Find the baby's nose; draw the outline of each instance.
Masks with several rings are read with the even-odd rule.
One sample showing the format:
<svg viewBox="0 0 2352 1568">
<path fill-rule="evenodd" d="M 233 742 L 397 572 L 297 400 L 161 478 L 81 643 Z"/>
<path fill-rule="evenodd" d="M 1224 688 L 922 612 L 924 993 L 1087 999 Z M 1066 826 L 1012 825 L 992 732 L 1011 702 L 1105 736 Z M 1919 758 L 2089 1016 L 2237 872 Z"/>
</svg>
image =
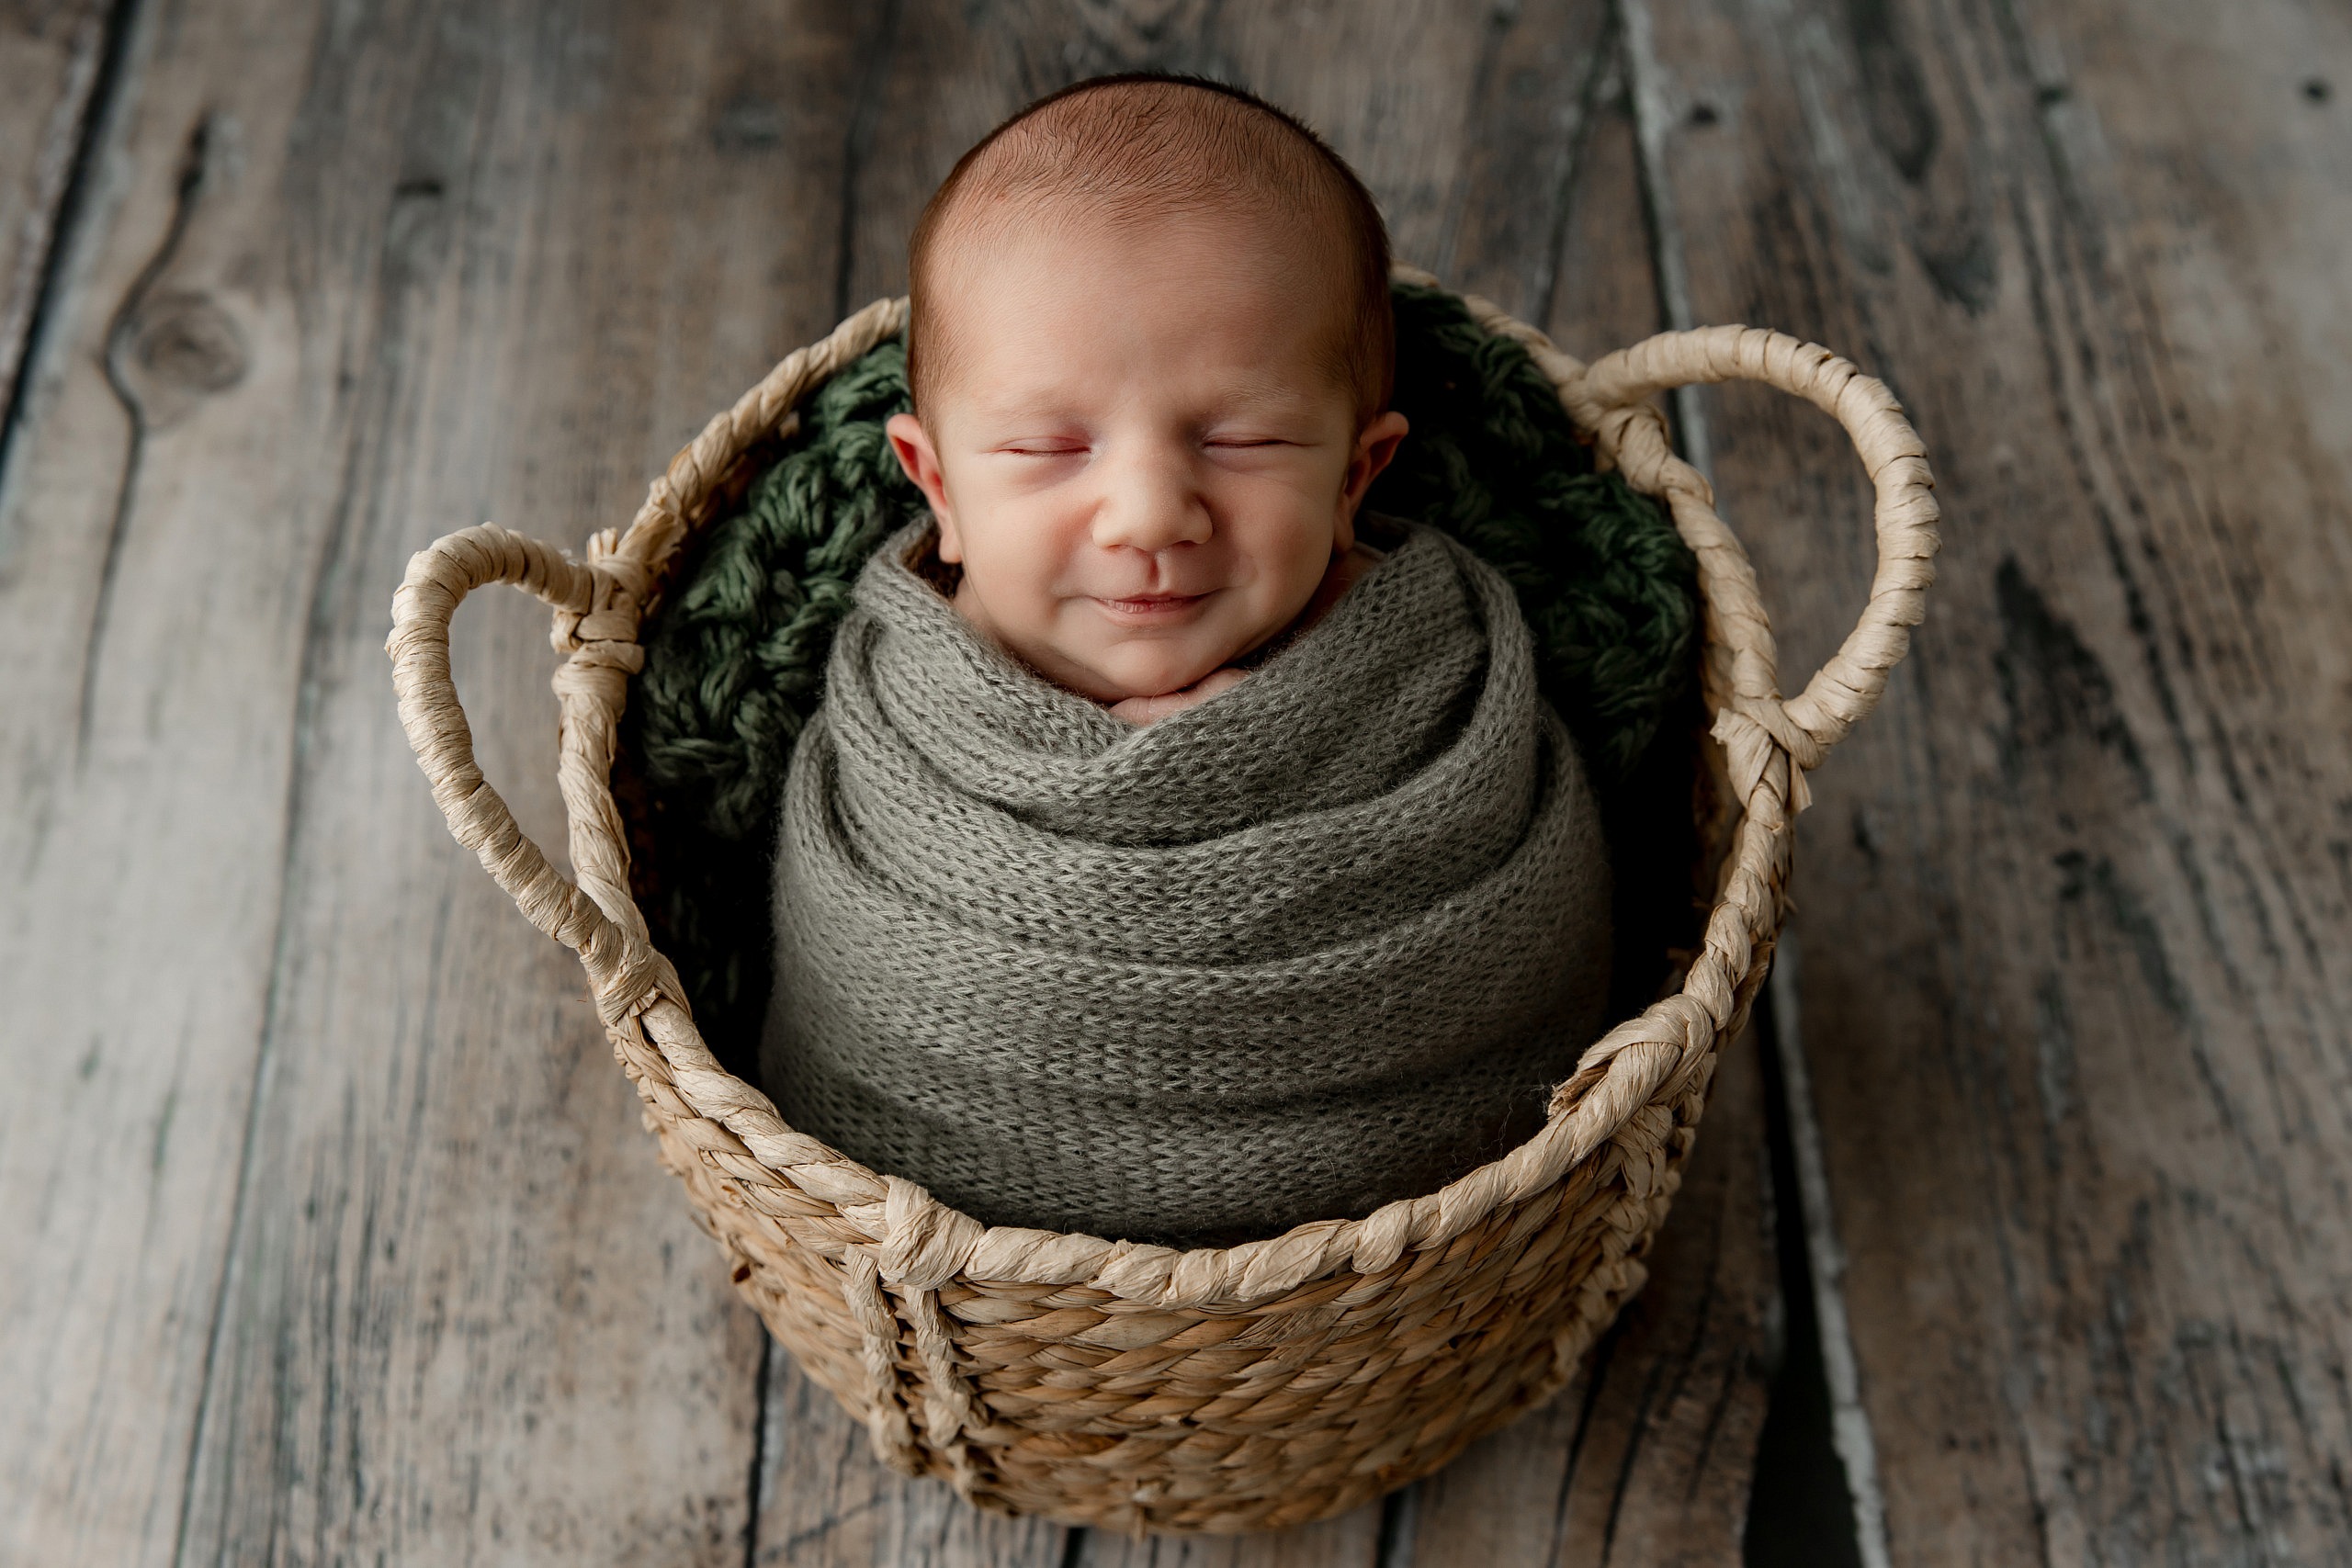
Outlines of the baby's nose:
<svg viewBox="0 0 2352 1568">
<path fill-rule="evenodd" d="M 1151 553 L 1185 543 L 1205 543 L 1214 530 L 1209 512 L 1183 463 L 1162 460 L 1126 465 L 1112 476 L 1108 493 L 1095 514 L 1091 541 L 1100 548 L 1129 547 Z"/>
</svg>

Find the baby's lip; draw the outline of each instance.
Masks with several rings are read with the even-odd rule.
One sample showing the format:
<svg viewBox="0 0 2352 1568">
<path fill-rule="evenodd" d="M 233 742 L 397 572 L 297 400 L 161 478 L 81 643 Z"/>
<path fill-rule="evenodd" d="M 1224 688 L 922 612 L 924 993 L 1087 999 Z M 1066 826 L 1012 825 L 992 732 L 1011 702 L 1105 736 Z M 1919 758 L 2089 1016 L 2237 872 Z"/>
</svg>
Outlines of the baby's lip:
<svg viewBox="0 0 2352 1568">
<path fill-rule="evenodd" d="M 1190 594 L 1155 593 L 1118 596 L 1092 595 L 1095 603 L 1123 619 L 1152 619 L 1178 615 L 1204 602 L 1209 595 L 1205 592 Z"/>
</svg>

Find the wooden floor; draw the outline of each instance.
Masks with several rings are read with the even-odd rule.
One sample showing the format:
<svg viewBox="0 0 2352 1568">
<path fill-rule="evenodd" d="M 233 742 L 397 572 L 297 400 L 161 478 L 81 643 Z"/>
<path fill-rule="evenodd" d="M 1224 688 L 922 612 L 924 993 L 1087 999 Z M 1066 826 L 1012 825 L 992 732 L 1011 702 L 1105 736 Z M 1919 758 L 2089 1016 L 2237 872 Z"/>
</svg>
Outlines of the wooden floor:
<svg viewBox="0 0 2352 1568">
<path fill-rule="evenodd" d="M 1762 1538 L 1758 1560 L 1906 1564 L 2304 1564 L 2352 1554 L 2352 13 L 2295 0 L 17 0 L 0 18 L 0 1562 L 10 1565 L 385 1562 L 1440 1568 L 1736 1562 L 1757 1475 L 1766 1537 L 1787 1529 L 1792 1410 L 1824 1405 L 1853 1492 L 1836 1543 Z M 1822 772 L 1802 839 L 1793 964 L 1774 978 L 1775 1056 L 1734 1055 L 1647 1293 L 1561 1401 L 1389 1504 L 1289 1537 L 1144 1543 L 974 1516 L 937 1484 L 900 1482 L 761 1335 L 645 1138 L 570 959 L 536 934 L 445 832 L 395 724 L 381 643 L 401 565 L 434 535 L 485 518 L 561 541 L 623 521 L 670 452 L 776 357 L 900 283 L 910 219 L 957 152 L 1011 107 L 1075 76 L 1145 65 L 1204 71 L 1257 86 L 1321 127 L 1383 198 L 1400 252 L 1594 354 L 1671 323 L 1751 321 L 1822 340 L 1893 383 L 1934 453 L 1949 530 L 1930 619 L 1880 714 Z M 1761 395 L 1706 393 L 1674 411 L 1758 559 L 1792 675 L 1817 663 L 1859 608 L 1871 561 L 1864 491 L 1826 420 Z M 462 618 L 458 671 L 490 772 L 541 843 L 560 843 L 545 624 L 509 595 Z"/>
</svg>

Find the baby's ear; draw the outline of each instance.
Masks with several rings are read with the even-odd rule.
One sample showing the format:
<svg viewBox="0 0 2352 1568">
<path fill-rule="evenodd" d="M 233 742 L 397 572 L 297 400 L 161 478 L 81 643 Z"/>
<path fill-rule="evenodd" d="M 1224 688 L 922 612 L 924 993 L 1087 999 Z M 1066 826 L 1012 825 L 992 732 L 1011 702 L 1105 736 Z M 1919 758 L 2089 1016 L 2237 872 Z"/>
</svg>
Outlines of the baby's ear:
<svg viewBox="0 0 2352 1568">
<path fill-rule="evenodd" d="M 950 564 L 960 560 L 962 552 L 944 488 L 943 470 L 935 446 L 919 419 L 913 413 L 899 413 L 887 422 L 886 432 L 893 450 L 904 471 L 923 493 L 940 527 L 939 558 Z"/>
<path fill-rule="evenodd" d="M 1360 432 L 1343 480 L 1338 545 L 1342 550 L 1352 547 L 1353 540 L 1352 519 L 1373 481 L 1391 463 L 1409 427 L 1405 416 L 1392 409 L 1380 414 Z"/>
</svg>

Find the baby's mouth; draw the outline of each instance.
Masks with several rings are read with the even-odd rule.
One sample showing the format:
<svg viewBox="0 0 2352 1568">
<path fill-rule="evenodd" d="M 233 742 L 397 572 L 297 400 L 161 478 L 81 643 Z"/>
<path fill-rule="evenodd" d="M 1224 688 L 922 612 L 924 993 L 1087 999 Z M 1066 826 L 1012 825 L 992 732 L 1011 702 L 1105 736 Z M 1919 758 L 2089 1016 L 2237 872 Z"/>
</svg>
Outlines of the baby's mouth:
<svg viewBox="0 0 2352 1568">
<path fill-rule="evenodd" d="M 1167 621 L 1182 617 L 1205 601 L 1207 594 L 1179 594 L 1159 593 L 1116 597 L 1096 596 L 1093 601 L 1115 619 L 1130 623 Z"/>
</svg>

